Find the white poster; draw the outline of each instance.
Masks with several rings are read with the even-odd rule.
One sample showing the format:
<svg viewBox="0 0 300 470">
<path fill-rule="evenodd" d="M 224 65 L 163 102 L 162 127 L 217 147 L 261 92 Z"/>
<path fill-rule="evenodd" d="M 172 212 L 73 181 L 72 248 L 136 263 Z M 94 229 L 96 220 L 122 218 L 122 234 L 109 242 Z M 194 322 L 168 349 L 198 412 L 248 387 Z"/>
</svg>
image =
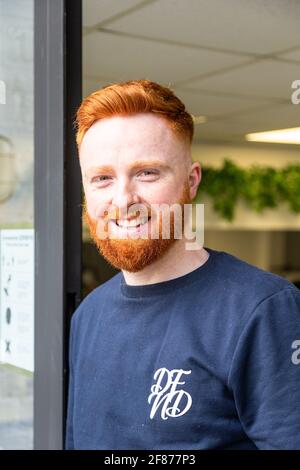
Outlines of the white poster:
<svg viewBox="0 0 300 470">
<path fill-rule="evenodd" d="M 34 229 L 15 229 L 13 230 L 0 230 L 0 250 L 1 262 L 0 285 L 1 289 L 0 304 L 0 362 L 7 363 L 29 371 L 34 371 Z"/>
</svg>

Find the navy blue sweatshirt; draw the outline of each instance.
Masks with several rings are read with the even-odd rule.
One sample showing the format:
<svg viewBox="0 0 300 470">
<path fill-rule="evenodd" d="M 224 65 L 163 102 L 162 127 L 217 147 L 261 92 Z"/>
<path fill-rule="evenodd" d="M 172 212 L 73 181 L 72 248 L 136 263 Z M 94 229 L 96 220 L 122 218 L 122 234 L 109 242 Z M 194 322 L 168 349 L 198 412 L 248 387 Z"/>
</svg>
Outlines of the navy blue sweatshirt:
<svg viewBox="0 0 300 470">
<path fill-rule="evenodd" d="M 70 449 L 178 449 L 300 449 L 300 291 L 292 284 L 280 277 L 252 266 L 229 254 L 206 248 L 211 255 L 205 264 L 189 273 L 175 279 L 144 286 L 129 286 L 121 272 L 97 288 L 83 300 L 72 319 L 70 346 L 70 379 L 66 447 Z"/>
</svg>

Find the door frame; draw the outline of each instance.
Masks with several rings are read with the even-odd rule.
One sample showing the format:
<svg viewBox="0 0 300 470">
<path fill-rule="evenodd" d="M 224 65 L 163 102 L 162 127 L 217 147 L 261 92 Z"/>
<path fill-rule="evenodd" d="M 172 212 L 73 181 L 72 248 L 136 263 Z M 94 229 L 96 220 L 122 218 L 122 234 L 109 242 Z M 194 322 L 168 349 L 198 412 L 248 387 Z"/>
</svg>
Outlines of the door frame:
<svg viewBox="0 0 300 470">
<path fill-rule="evenodd" d="M 75 112 L 82 98 L 82 0 L 34 0 L 34 135 L 34 215 L 35 237 L 35 330 L 34 415 L 34 449 L 63 449 L 65 436 L 65 424 L 68 378 L 68 340 L 70 319 L 81 299 L 81 247 L 82 235 L 81 212 L 82 200 L 80 168 L 76 149 L 74 125 Z"/>
</svg>

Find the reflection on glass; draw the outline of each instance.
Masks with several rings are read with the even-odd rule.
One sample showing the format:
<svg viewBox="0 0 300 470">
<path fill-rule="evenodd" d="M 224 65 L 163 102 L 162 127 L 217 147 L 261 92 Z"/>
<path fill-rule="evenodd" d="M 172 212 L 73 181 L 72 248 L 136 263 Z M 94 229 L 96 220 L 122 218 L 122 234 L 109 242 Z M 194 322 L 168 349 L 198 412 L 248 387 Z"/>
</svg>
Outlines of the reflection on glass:
<svg viewBox="0 0 300 470">
<path fill-rule="evenodd" d="M 11 141 L 5 137 L 0 135 L 0 203 L 2 203 L 11 196 L 14 190 L 16 181 L 15 170 L 14 153 L 13 146 Z"/>
<path fill-rule="evenodd" d="M 34 301 L 34 243 L 33 220 L 33 45 L 33 0 L 0 0 L 0 82 L 1 86 L 0 107 L 0 291 L 0 449 L 31 449 L 33 445 L 33 397 Z"/>
</svg>

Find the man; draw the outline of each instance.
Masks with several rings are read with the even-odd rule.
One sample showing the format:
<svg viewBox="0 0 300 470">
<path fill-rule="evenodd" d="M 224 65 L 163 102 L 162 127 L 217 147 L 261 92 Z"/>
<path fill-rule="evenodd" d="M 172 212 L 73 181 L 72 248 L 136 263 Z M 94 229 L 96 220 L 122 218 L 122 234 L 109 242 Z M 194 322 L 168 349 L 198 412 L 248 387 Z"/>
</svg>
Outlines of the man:
<svg viewBox="0 0 300 470">
<path fill-rule="evenodd" d="M 187 248 L 187 236 L 175 237 L 176 229 L 186 227 L 187 218 L 177 219 L 171 210 L 169 237 L 164 237 L 163 211 L 156 209 L 160 205 L 184 208 L 195 197 L 201 177 L 200 164 L 191 160 L 191 144 L 193 133 L 193 121 L 180 100 L 167 88 L 146 80 L 138 80 L 109 86 L 90 95 L 82 103 L 77 114 L 77 139 L 85 196 L 85 216 L 95 243 L 105 258 L 122 271 L 87 296 L 77 310 L 72 320 L 70 351 L 70 380 L 66 448 L 74 449 L 300 449 L 300 352 L 300 296 L 297 288 L 282 278 L 254 267 L 226 253 L 199 246 L 197 250 Z"/>
</svg>

